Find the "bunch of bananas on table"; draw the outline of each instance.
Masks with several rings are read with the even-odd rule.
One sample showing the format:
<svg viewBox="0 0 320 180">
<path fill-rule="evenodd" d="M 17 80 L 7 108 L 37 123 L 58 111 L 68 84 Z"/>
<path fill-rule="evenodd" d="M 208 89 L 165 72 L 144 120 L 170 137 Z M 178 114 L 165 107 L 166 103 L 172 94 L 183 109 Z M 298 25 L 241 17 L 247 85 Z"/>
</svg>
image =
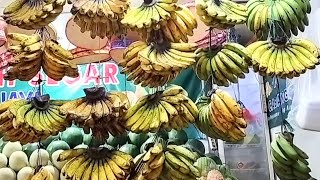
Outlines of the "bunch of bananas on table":
<svg viewBox="0 0 320 180">
<path fill-rule="evenodd" d="M 105 148 L 89 149 L 72 149 L 63 151 L 58 157 L 58 161 L 68 161 L 61 170 L 61 174 L 62 178 L 67 179 L 102 179 L 110 179 L 114 180 L 121 179 L 127 179 L 129 176 L 133 168 L 133 158 L 128 154 L 124 153 L 120 151 L 113 150 L 111 151 Z"/>
<path fill-rule="evenodd" d="M 106 0 L 102 1 L 98 0 L 90 0 L 86 1 L 75 1 L 71 10 L 71 14 L 75 15 L 74 22 L 81 28 L 81 32 L 89 31 L 92 39 L 99 37 L 103 39 L 104 37 L 110 38 L 115 35 L 118 36 L 125 33 L 127 31 L 120 22 L 123 18 L 124 14 L 127 10 L 129 6 L 129 2 L 125 0 Z"/>
<path fill-rule="evenodd" d="M 181 70 L 186 69 L 196 62 L 196 55 L 194 52 L 197 47 L 197 43 L 172 43 L 165 41 L 162 43 L 148 43 L 141 41 L 136 41 L 128 46 L 123 54 L 124 61 L 119 62 L 119 65 L 123 67 L 122 72 L 127 75 L 127 80 L 131 80 L 136 84 L 141 84 L 141 86 L 155 87 L 162 86 L 174 79 L 181 71 Z"/>
<path fill-rule="evenodd" d="M 300 0 L 296 1 L 288 0 L 272 0 L 274 1 L 266 0 L 249 0 L 247 3 L 247 14 L 248 12 L 247 26 L 251 31 L 257 33 L 258 37 L 262 36 L 262 38 L 267 38 L 270 30 L 271 30 L 273 25 L 279 27 L 279 31 L 284 31 L 289 38 L 291 34 L 297 35 L 299 30 L 303 32 L 305 30 L 305 26 L 309 26 L 309 21 L 307 16 L 311 11 L 310 0 Z"/>
<path fill-rule="evenodd" d="M 246 136 L 245 129 L 247 126 L 246 120 L 243 117 L 243 113 L 242 109 L 238 103 L 233 99 L 233 97 L 225 91 L 218 89 L 209 97 L 203 95 L 197 100 L 196 104 L 199 110 L 199 117 L 196 122 L 196 126 L 200 129 L 199 130 L 208 136 L 213 138 L 220 139 L 227 141 L 236 142 L 242 140 Z"/>
<path fill-rule="evenodd" d="M 54 178 L 50 171 L 44 168 L 41 168 L 40 170 L 33 175 L 29 175 L 26 180 L 54 180 Z"/>
<path fill-rule="evenodd" d="M 197 62 L 194 67 L 194 69 L 199 79 L 204 80 L 208 80 L 211 76 L 214 82 L 214 83 L 220 86 L 229 86 L 230 82 L 233 83 L 237 83 L 239 78 L 245 78 L 245 73 L 249 73 L 249 65 L 251 65 L 251 54 L 246 48 L 239 44 L 230 42 L 215 48 L 203 48 L 197 50 Z"/>
<path fill-rule="evenodd" d="M 45 42 L 45 46 L 43 52 L 42 68 L 45 73 L 52 79 L 58 81 L 62 80 L 64 76 L 75 78 L 79 76 L 78 68 L 77 65 L 72 62 L 73 56 L 71 52 L 67 50 L 62 47 L 56 42 L 52 40 L 48 40 L 46 41 Z"/>
<path fill-rule="evenodd" d="M 149 95 L 143 96 L 128 110 L 126 114 L 122 120 L 125 121 L 125 125 L 127 129 L 133 132 L 138 133 L 156 132 L 162 129 L 169 131 L 172 129 L 182 129 L 188 127 L 189 123 L 194 123 L 198 116 L 198 110 L 196 106 L 193 102 L 188 96 L 187 92 L 183 88 L 179 86 L 174 85 L 165 89 L 167 90 L 157 92 Z"/>
<path fill-rule="evenodd" d="M 31 100 L 19 99 L 10 100 L 1 104 L 0 105 L 1 112 L 0 119 L 0 130 L 3 134 L 5 139 L 11 141 L 19 141 L 23 144 L 34 142 L 45 139 L 51 135 L 55 135 L 64 130 L 72 124 L 66 120 L 66 116 L 61 115 L 59 111 L 59 107 L 66 101 L 54 100 L 50 100 L 48 95 L 33 97 Z"/>
<path fill-rule="evenodd" d="M 47 1 L 39 0 L 15 0 L 7 6 L 6 6 L 3 12 L 4 16 L 3 17 L 7 23 L 25 29 L 40 29 L 45 26 L 54 21 L 57 17 L 63 11 L 63 7 L 67 0 L 45 0 Z"/>
<path fill-rule="evenodd" d="M 293 143 L 293 134 L 289 133 L 281 133 L 271 142 L 272 158 L 273 167 L 276 174 L 280 180 L 293 179 L 306 180 L 311 178 L 309 164 L 307 160 L 309 158 L 307 154 Z"/>
<path fill-rule="evenodd" d="M 121 92 L 106 92 L 103 87 L 91 88 L 84 89 L 86 96 L 71 101 L 67 103 L 60 107 L 61 114 L 67 115 L 67 117 L 70 121 L 74 121 L 76 125 L 83 128 L 86 133 L 90 133 L 91 128 L 93 135 L 99 140 L 101 140 L 109 137 L 109 133 L 115 136 L 119 135 L 125 132 L 125 128 L 121 122 L 122 118 L 124 117 L 126 112 L 129 108 L 129 101 L 127 95 Z"/>
<path fill-rule="evenodd" d="M 246 22 L 247 18 L 247 10 L 246 6 L 236 3 L 230 0 L 196 0 L 196 12 L 199 16 L 200 20 L 206 25 L 210 27 L 221 29 L 227 29 L 237 24 L 243 24 Z"/>
<path fill-rule="evenodd" d="M 252 57 L 253 69 L 261 75 L 266 75 L 271 76 L 275 75 L 282 78 L 291 78 L 298 77 L 302 74 L 306 72 L 307 69 L 315 69 L 316 65 L 320 64 L 319 59 L 319 53 L 318 49 L 315 44 L 308 40 L 304 39 L 294 39 L 288 42 L 282 42 L 258 41 L 251 44 L 247 47 L 248 51 L 252 53 Z"/>
<path fill-rule="evenodd" d="M 40 36 L 37 34 L 27 35 L 15 33 L 8 33 L 8 37 L 11 42 L 7 50 L 15 55 L 12 61 L 9 62 L 10 67 L 5 74 L 4 79 L 9 80 L 13 80 L 18 79 L 23 81 L 27 81 L 31 80 L 35 76 L 36 76 L 41 69 L 42 53 L 43 45 Z"/>
</svg>

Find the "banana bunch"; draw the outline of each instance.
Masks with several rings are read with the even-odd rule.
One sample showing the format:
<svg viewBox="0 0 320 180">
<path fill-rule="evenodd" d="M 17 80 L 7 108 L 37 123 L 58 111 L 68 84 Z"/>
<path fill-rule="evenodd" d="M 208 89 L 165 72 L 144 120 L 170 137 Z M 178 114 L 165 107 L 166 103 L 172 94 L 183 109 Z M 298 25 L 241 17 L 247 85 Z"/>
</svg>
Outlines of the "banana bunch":
<svg viewBox="0 0 320 180">
<path fill-rule="evenodd" d="M 31 179 L 29 180 L 54 180 L 54 178 L 50 171 L 49 171 L 46 169 L 42 168 L 38 171 L 40 172 L 38 172 L 33 175 L 29 175 L 29 177 L 27 179 L 27 180 Z"/>
<path fill-rule="evenodd" d="M 57 17 L 63 11 L 63 7 L 67 0 L 44 0 L 46 1 L 40 0 L 15 0 L 7 6 L 3 12 L 4 16 L 3 17 L 5 21 L 9 24 L 16 26 L 20 28 L 31 30 L 32 29 L 40 29 L 45 26 L 54 21 Z"/>
<path fill-rule="evenodd" d="M 248 126 L 244 118 L 243 119 L 242 109 L 238 103 L 225 91 L 218 89 L 211 95 L 211 98 L 206 96 L 202 96 L 197 100 L 196 104 L 199 110 L 199 117 L 197 121 L 196 120 L 196 125 L 199 129 L 203 133 L 212 138 L 221 139 L 225 141 L 234 142 L 240 141 L 246 136 L 245 129 Z"/>
<path fill-rule="evenodd" d="M 297 179 L 302 180 L 306 179 L 306 180 L 311 178 L 310 174 L 311 170 L 308 166 L 309 164 L 307 160 L 309 158 L 307 154 L 302 150 L 300 148 L 293 144 L 293 135 L 289 133 L 282 133 L 277 136 L 271 143 L 272 157 L 272 159 L 274 170 L 276 174 L 280 179 L 280 180 L 291 179 Z"/>
<path fill-rule="evenodd" d="M 156 143 L 141 157 L 141 160 L 137 166 L 138 170 L 136 174 L 132 179 L 135 180 L 152 180 L 159 179 L 163 171 L 164 164 L 165 160 L 165 148 L 162 142 L 161 141 Z"/>
<path fill-rule="evenodd" d="M 124 117 L 126 112 L 129 108 L 129 101 L 127 95 L 121 92 L 106 92 L 102 86 L 98 88 L 90 88 L 84 89 L 86 96 L 74 100 L 64 104 L 60 108 L 61 114 L 66 115 L 70 121 L 74 121 L 77 126 L 84 128 L 85 133 L 90 133 L 90 129 L 92 130 L 93 136 L 100 140 L 108 138 L 110 132 L 114 136 L 119 135 L 125 132 L 125 128 L 121 122 L 122 118 Z"/>
<path fill-rule="evenodd" d="M 119 36 L 126 33 L 126 30 L 120 22 L 123 18 L 124 14 L 127 10 L 129 6 L 129 2 L 126 0 L 89 0 L 87 1 L 75 1 L 71 10 L 71 14 L 75 15 L 74 22 L 80 27 L 82 32 L 90 31 L 91 38 L 93 39 L 97 37 L 104 38 L 106 37 L 109 38 L 113 37 L 114 35 Z"/>
<path fill-rule="evenodd" d="M 133 158 L 129 155 L 120 151 L 115 150 L 111 151 L 105 148 L 91 149 L 85 149 L 81 148 L 79 149 L 72 149 L 63 151 L 58 157 L 58 161 L 68 161 L 61 170 L 61 176 L 67 179 L 84 179 L 82 180 L 92 179 L 103 180 L 108 179 L 112 180 L 123 179 L 127 179 L 129 176 L 133 168 Z"/>
<path fill-rule="evenodd" d="M 251 65 L 251 55 L 246 48 L 239 44 L 229 42 L 219 47 L 212 49 L 206 48 L 202 48 L 197 50 L 197 62 L 194 67 L 194 69 L 199 79 L 204 80 L 208 80 L 211 76 L 213 79 L 215 84 L 222 86 L 229 86 L 230 82 L 233 83 L 237 83 L 239 78 L 245 78 L 245 73 L 249 73 L 249 65 Z"/>
<path fill-rule="evenodd" d="M 142 96 L 136 103 L 136 104 L 129 108 L 126 114 L 123 118 L 124 123 L 127 129 L 133 132 L 138 133 L 156 132 L 162 129 L 169 131 L 172 129 L 182 129 L 187 127 L 190 123 L 194 123 L 198 116 L 198 109 L 189 97 L 187 93 L 183 88 L 179 86 L 174 85 L 165 89 L 167 90 L 157 92 L 153 94 Z"/>
<path fill-rule="evenodd" d="M 165 153 L 164 172 L 161 177 L 161 179 L 169 179 L 182 180 L 186 179 L 195 180 L 201 176 L 201 172 L 200 171 L 194 164 L 200 156 L 197 152 L 192 151 L 187 148 L 183 146 L 173 145 L 169 145 L 167 146 L 167 150 Z"/>
<path fill-rule="evenodd" d="M 197 44 L 195 43 L 172 43 L 165 41 L 161 43 L 153 43 L 149 44 L 145 42 L 141 41 L 136 41 L 128 46 L 123 54 L 123 60 L 118 64 L 123 67 L 121 74 L 122 73 L 128 75 L 127 80 L 132 80 L 136 84 L 141 84 L 141 86 L 156 87 L 162 86 L 166 84 L 175 78 L 181 71 L 181 70 L 186 69 L 196 62 L 196 54 L 193 52 L 196 50 Z"/>
<path fill-rule="evenodd" d="M 310 0 L 300 0 L 296 1 L 288 0 L 272 0 L 274 1 L 266 0 L 249 0 L 246 5 L 247 7 L 247 12 L 248 16 L 247 23 L 247 27 L 253 32 L 257 33 L 258 37 L 263 36 L 264 38 L 267 37 L 273 23 L 271 20 L 274 20 L 275 26 L 282 28 L 278 28 L 281 33 L 284 31 L 289 38 L 291 34 L 297 35 L 299 30 L 303 32 L 305 30 L 305 26 L 309 26 L 309 21 L 307 16 L 311 11 Z"/>
<path fill-rule="evenodd" d="M 48 94 L 43 96 L 35 97 L 30 100 L 18 99 L 10 100 L 0 104 L 0 132 L 4 134 L 4 139 L 10 141 L 19 141 L 23 144 L 34 142 L 45 139 L 51 135 L 55 135 L 64 130 L 72 124 L 68 121 L 67 121 L 65 116 L 60 115 L 59 107 L 67 101 L 55 100 L 49 100 Z"/>
<path fill-rule="evenodd" d="M 161 21 L 160 24 L 160 30 L 164 35 L 167 40 L 171 42 L 177 42 L 177 43 L 181 41 L 187 43 L 188 41 L 188 36 L 193 36 L 193 31 L 198 25 L 196 20 L 191 11 L 187 7 L 183 5 L 178 6 L 182 8 L 179 10 L 175 11 L 171 13 L 171 18 L 165 21 Z M 147 39 L 150 34 L 147 29 L 140 29 L 138 31 L 142 37 L 142 39 Z"/>
<path fill-rule="evenodd" d="M 206 25 L 210 27 L 221 29 L 227 29 L 234 26 L 235 25 L 240 24 L 244 24 L 247 20 L 247 10 L 246 6 L 236 3 L 230 0 L 196 0 L 196 12 L 199 16 L 200 20 Z"/>
<path fill-rule="evenodd" d="M 128 10 L 121 22 L 124 25 L 128 28 L 135 30 L 143 29 L 149 32 L 153 30 L 159 30 L 161 27 L 160 23 L 168 20 L 173 18 L 172 15 L 173 12 L 178 11 L 182 9 L 177 3 L 177 0 L 144 0 L 142 4 L 140 6 L 136 7 L 132 7 L 132 8 Z"/>
<path fill-rule="evenodd" d="M 45 42 L 45 46 L 43 51 L 42 62 L 42 68 L 45 73 L 52 79 L 58 81 L 62 80 L 64 76 L 75 78 L 79 76 L 78 69 L 77 65 L 72 62 L 73 56 L 71 52 L 63 48 L 56 42 L 52 40 L 48 40 L 46 41 Z"/>
<path fill-rule="evenodd" d="M 31 80 L 35 76 L 36 76 L 41 69 L 42 52 L 43 46 L 40 36 L 37 34 L 27 35 L 16 33 L 9 33 L 8 36 L 9 40 L 13 42 L 9 45 L 8 50 L 15 55 L 12 61 L 9 62 L 10 67 L 5 74 L 4 79 L 9 80 L 13 80 L 18 79 L 23 81 L 27 81 Z"/>
<path fill-rule="evenodd" d="M 252 59 L 253 67 L 254 71 L 258 72 L 264 76 L 266 75 L 271 76 L 275 75 L 282 78 L 289 78 L 298 77 L 302 74 L 306 72 L 307 69 L 314 69 L 316 65 L 320 64 L 319 59 L 319 52 L 317 47 L 313 43 L 308 40 L 304 39 L 294 39 L 288 42 L 281 42 L 259 41 L 255 42 L 251 44 L 247 47 L 248 51 L 252 54 Z"/>
</svg>

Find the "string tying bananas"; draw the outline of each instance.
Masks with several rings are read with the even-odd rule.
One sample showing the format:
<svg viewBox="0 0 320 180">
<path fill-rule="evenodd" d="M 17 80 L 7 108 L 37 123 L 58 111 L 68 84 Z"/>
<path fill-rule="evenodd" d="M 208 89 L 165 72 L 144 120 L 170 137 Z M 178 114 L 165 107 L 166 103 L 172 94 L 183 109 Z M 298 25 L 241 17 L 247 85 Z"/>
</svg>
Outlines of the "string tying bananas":
<svg viewBox="0 0 320 180">
<path fill-rule="evenodd" d="M 212 76 L 214 83 L 220 86 L 229 86 L 230 82 L 233 83 L 237 83 L 239 78 L 245 78 L 245 73 L 249 73 L 249 65 L 251 65 L 251 54 L 246 48 L 239 44 L 235 43 L 226 43 L 220 47 L 216 47 L 215 49 L 203 48 L 197 50 L 197 62 L 194 67 L 194 69 L 199 79 L 203 80 L 207 80 Z"/>
<path fill-rule="evenodd" d="M 38 172 L 33 175 L 29 175 L 29 177 L 27 177 L 27 180 L 30 180 L 28 179 L 33 180 L 54 180 L 54 178 L 50 171 L 46 170 L 48 169 L 41 168 Z"/>
<path fill-rule="evenodd" d="M 61 170 L 61 176 L 67 179 L 111 179 L 115 180 L 120 179 L 127 179 L 129 176 L 133 168 L 133 158 L 128 154 L 124 153 L 120 151 L 113 150 L 111 151 L 105 148 L 89 149 L 85 149 L 82 148 L 78 149 L 72 149 L 63 151 L 58 157 L 58 161 L 68 161 Z"/>
<path fill-rule="evenodd" d="M 78 126 L 84 128 L 85 133 L 90 133 L 91 128 L 93 135 L 99 140 L 103 140 L 108 138 L 110 132 L 114 136 L 120 135 L 125 132 L 125 128 L 120 120 L 123 118 L 126 112 L 129 108 L 129 102 L 128 98 L 125 93 L 119 92 L 106 92 L 102 86 L 98 88 L 90 88 L 84 89 L 86 96 L 74 100 L 67 103 L 60 107 L 61 114 L 67 115 L 67 117 L 70 121 L 74 121 Z"/>
<path fill-rule="evenodd" d="M 68 121 L 67 121 L 65 116 L 60 115 L 59 108 L 66 101 L 54 100 L 49 100 L 49 95 L 43 95 L 45 96 L 35 97 L 30 100 L 20 99 L 10 100 L 0 104 L 0 130 L 3 134 L 5 140 L 12 141 L 19 141 L 23 144 L 35 142 L 45 139 L 51 135 L 55 135 L 64 130 L 72 124 Z"/>
<path fill-rule="evenodd" d="M 40 29 L 45 26 L 54 21 L 57 17 L 63 10 L 66 0 L 44 0 L 46 1 L 40 0 L 15 0 L 7 6 L 6 6 L 3 12 L 4 16 L 3 17 L 5 21 L 9 24 L 16 26 L 20 28 L 31 30 L 32 29 Z"/>
<path fill-rule="evenodd" d="M 205 24 L 210 27 L 221 29 L 227 29 L 237 24 L 243 24 L 245 23 L 247 19 L 246 6 L 236 3 L 230 0 L 196 0 L 196 12 L 199 16 L 201 21 Z"/>
<path fill-rule="evenodd" d="M 218 89 L 209 97 L 205 96 L 200 97 L 197 101 L 196 104 L 199 110 L 199 119 L 195 122 L 200 131 L 212 138 L 221 139 L 225 141 L 234 142 L 240 141 L 246 136 L 245 129 L 248 126 L 244 118 L 243 119 L 242 109 L 238 103 L 225 91 Z"/>
<path fill-rule="evenodd" d="M 149 32 L 152 30 L 159 30 L 161 27 L 160 23 L 172 18 L 172 17 L 171 13 L 183 9 L 177 4 L 177 0 L 144 0 L 142 4 L 140 6 L 136 7 L 132 7 L 132 8 L 128 10 L 121 22 L 124 25 L 128 28 L 135 30 L 135 29 L 139 30 L 143 29 Z"/>
<path fill-rule="evenodd" d="M 251 44 L 247 47 L 248 51 L 252 53 L 253 69 L 261 74 L 259 75 L 277 76 L 281 78 L 291 78 L 298 77 L 302 74 L 306 72 L 307 69 L 314 69 L 319 63 L 319 54 L 318 49 L 313 43 L 308 40 L 302 39 L 293 39 L 293 40 L 286 42 L 257 41 L 257 42 Z"/>
<path fill-rule="evenodd" d="M 274 20 L 277 26 L 281 27 L 279 31 L 284 31 L 289 38 L 291 34 L 298 35 L 298 30 L 304 32 L 305 26 L 309 26 L 309 21 L 307 16 L 311 11 L 311 6 L 309 0 L 300 0 L 296 1 L 286 0 L 249 0 L 246 5 L 247 7 L 248 18 L 247 22 L 247 26 L 252 32 L 257 33 L 258 37 L 263 37 L 261 38 L 266 39 L 273 23 L 271 20 Z"/>
<path fill-rule="evenodd" d="M 280 133 L 271 143 L 272 157 L 272 161 L 275 173 L 279 178 L 280 180 L 291 179 L 309 179 L 311 178 L 309 164 L 307 160 L 309 158 L 307 154 L 293 143 L 293 134 L 289 133 Z"/>
<path fill-rule="evenodd" d="M 169 131 L 172 129 L 182 129 L 187 127 L 190 123 L 194 123 L 198 115 L 198 111 L 197 108 L 190 98 L 189 98 L 187 93 L 182 87 L 174 85 L 175 86 L 170 87 L 163 91 L 158 92 L 149 95 L 143 96 L 138 100 L 136 104 L 130 107 L 123 119 L 124 122 L 127 129 L 133 132 L 138 133 L 156 132 L 162 129 Z"/>
<path fill-rule="evenodd" d="M 118 63 L 120 66 L 124 67 L 121 72 L 122 73 L 128 75 L 127 80 L 131 80 L 136 84 L 141 84 L 141 86 L 156 87 L 162 86 L 166 84 L 175 78 L 181 71 L 181 70 L 186 69 L 196 62 L 196 55 L 194 52 L 196 49 L 196 43 L 170 43 L 166 41 L 162 43 L 148 43 L 141 41 L 136 41 L 126 48 L 123 55 L 124 60 Z"/>
<path fill-rule="evenodd" d="M 129 6 L 129 2 L 125 0 L 89 0 L 87 1 L 75 1 L 71 10 L 71 14 L 75 15 L 74 22 L 81 28 L 81 32 L 89 31 L 92 39 L 99 37 L 103 39 L 104 37 L 110 38 L 114 36 L 119 36 L 126 33 L 126 30 L 120 21 L 123 19 L 124 14 L 127 10 Z"/>
</svg>

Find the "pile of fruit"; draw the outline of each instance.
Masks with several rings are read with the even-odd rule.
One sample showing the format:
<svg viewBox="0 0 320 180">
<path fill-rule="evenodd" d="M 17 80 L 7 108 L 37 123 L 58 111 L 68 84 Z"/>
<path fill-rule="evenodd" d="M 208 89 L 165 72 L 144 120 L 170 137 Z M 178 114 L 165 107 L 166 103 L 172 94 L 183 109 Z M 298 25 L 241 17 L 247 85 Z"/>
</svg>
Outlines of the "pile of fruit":
<svg viewBox="0 0 320 180">
<path fill-rule="evenodd" d="M 64 130 L 72 124 L 67 120 L 66 121 L 66 116 L 61 115 L 59 111 L 60 106 L 66 101 L 51 100 L 47 94 L 43 96 L 36 96 L 30 100 L 20 99 L 9 100 L 4 103 L 0 104 L 1 121 L 0 122 L 0 131 L 3 135 L 5 140 L 10 141 L 19 141 L 23 144 L 34 142 L 48 138 L 51 135 L 55 135 Z"/>
<path fill-rule="evenodd" d="M 305 180 L 311 178 L 309 164 L 307 160 L 309 158 L 307 154 L 293 143 L 293 134 L 289 133 L 281 133 L 271 142 L 272 154 L 272 161 L 275 173 L 281 180 L 290 179 L 296 179 Z"/>
<path fill-rule="evenodd" d="M 40 29 L 45 26 L 52 22 L 60 15 L 63 10 L 64 5 L 66 4 L 66 0 L 52 0 L 48 1 L 34 0 L 15 0 L 6 7 L 3 12 L 4 16 L 3 17 L 7 23 L 16 26 L 20 28 L 31 30 L 32 29 Z"/>
<path fill-rule="evenodd" d="M 46 40 L 43 44 L 39 35 L 37 34 L 28 35 L 16 33 L 9 33 L 8 37 L 11 42 L 11 44 L 8 49 L 8 50 L 14 54 L 13 60 L 9 62 L 10 67 L 7 71 L 4 77 L 7 80 L 11 80 L 18 79 L 24 81 L 28 81 L 38 74 L 41 69 L 41 67 L 48 76 L 49 77 L 57 81 L 61 80 L 65 76 L 73 77 L 74 78 L 79 76 L 78 68 L 75 64 L 69 61 L 73 59 L 73 55 L 69 51 L 64 49 L 56 42 L 52 40 Z"/>
<path fill-rule="evenodd" d="M 285 33 L 289 38 L 291 34 L 298 35 L 298 29 L 304 33 L 305 27 L 309 25 L 308 15 L 311 11 L 310 0 L 300 0 L 296 1 L 286 0 L 272 0 L 274 1 L 266 0 L 249 0 L 247 3 L 247 12 L 248 16 L 247 21 L 247 27 L 253 32 L 257 34 L 260 39 L 265 39 L 269 36 L 269 32 L 272 28 L 276 28 L 278 30 L 277 33 Z"/>
<path fill-rule="evenodd" d="M 247 20 L 247 9 L 245 5 L 239 4 L 234 2 L 230 0 L 196 0 L 196 12 L 199 16 L 201 21 L 207 26 L 219 29 L 227 29 L 232 27 L 237 24 L 244 24 Z"/>
<path fill-rule="evenodd" d="M 212 93 L 211 97 L 203 96 L 198 99 L 196 104 L 199 110 L 199 119 L 195 123 L 200 130 L 208 136 L 217 139 L 221 139 L 225 141 L 234 142 L 240 141 L 246 136 L 245 129 L 247 126 L 246 120 L 243 117 L 243 111 L 240 105 L 225 91 L 218 89 Z"/>
<path fill-rule="evenodd" d="M 82 33 L 89 31 L 92 39 L 99 37 L 103 39 L 104 37 L 110 38 L 114 36 L 119 36 L 126 33 L 125 29 L 121 23 L 124 16 L 124 14 L 127 10 L 129 6 L 129 2 L 125 0 L 107 0 L 103 1 L 97 0 L 90 0 L 86 1 L 77 1 L 73 2 L 73 6 L 71 9 L 71 13 L 75 16 L 74 21 L 81 29 Z"/>
<path fill-rule="evenodd" d="M 211 77 L 215 83 L 219 86 L 229 86 L 230 82 L 234 83 L 238 83 L 238 78 L 245 79 L 245 73 L 249 73 L 249 65 L 251 65 L 251 55 L 246 48 L 239 44 L 230 42 L 223 45 L 213 48 L 203 48 L 197 50 L 197 62 L 194 67 L 194 69 L 199 79 L 203 80 L 207 80 Z"/>
<path fill-rule="evenodd" d="M 66 115 L 68 120 L 73 121 L 78 127 L 82 127 L 86 133 L 90 133 L 90 128 L 95 138 L 103 140 L 108 138 L 110 132 L 114 136 L 120 135 L 125 132 L 125 128 L 121 122 L 126 113 L 129 108 L 129 100 L 126 94 L 119 92 L 106 92 L 105 88 L 100 87 L 98 88 L 90 88 L 84 89 L 86 96 L 70 101 L 66 103 L 60 107 L 60 113 Z"/>
<path fill-rule="evenodd" d="M 173 85 L 162 91 L 156 92 L 156 93 L 144 96 L 139 99 L 135 105 L 131 106 L 122 120 L 125 121 L 125 125 L 127 129 L 133 132 L 139 133 L 156 132 L 162 129 L 166 130 L 177 129 L 182 129 L 188 127 L 189 123 L 194 123 L 198 117 L 198 110 L 196 106 L 193 102 L 188 96 L 187 92 L 180 86 Z"/>
<path fill-rule="evenodd" d="M 298 77 L 302 74 L 306 72 L 307 69 L 315 69 L 316 65 L 320 64 L 319 57 L 319 51 L 316 45 L 314 45 L 311 41 L 304 39 L 292 39 L 294 40 L 280 42 L 276 41 L 272 42 L 268 40 L 266 41 L 258 41 L 251 44 L 246 48 L 252 55 L 253 69 L 261 75 L 266 76 L 276 76 L 282 78 L 291 78 Z"/>
</svg>

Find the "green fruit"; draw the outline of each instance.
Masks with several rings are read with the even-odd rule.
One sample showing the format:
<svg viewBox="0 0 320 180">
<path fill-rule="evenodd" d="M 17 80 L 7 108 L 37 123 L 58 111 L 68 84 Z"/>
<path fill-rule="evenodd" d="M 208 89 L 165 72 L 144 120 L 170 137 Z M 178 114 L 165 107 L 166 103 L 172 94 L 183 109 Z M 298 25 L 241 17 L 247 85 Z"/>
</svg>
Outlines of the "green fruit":
<svg viewBox="0 0 320 180">
<path fill-rule="evenodd" d="M 203 174 L 207 174 L 210 170 L 218 168 L 217 167 L 217 165 L 214 160 L 208 157 L 200 157 L 194 164 L 194 165 L 198 170 L 199 168 L 200 173 Z"/>
<path fill-rule="evenodd" d="M 148 135 L 143 133 L 138 134 L 131 132 L 129 132 L 128 135 L 130 142 L 138 147 L 139 147 L 148 139 Z"/>
<path fill-rule="evenodd" d="M 188 138 L 187 133 L 183 130 L 177 130 L 179 131 L 172 129 L 174 130 L 171 130 L 168 134 L 169 140 L 171 139 L 178 143 L 177 145 L 181 145 L 186 143 L 188 140 Z"/>
<path fill-rule="evenodd" d="M 108 144 L 114 147 L 120 146 L 124 145 L 127 141 L 128 139 L 127 132 L 123 133 L 123 134 L 119 136 L 115 136 L 115 137 L 110 134 L 108 139 L 107 140 L 107 144 Z"/>
<path fill-rule="evenodd" d="M 218 156 L 212 153 L 209 153 L 205 154 L 205 156 L 210 158 L 214 160 L 216 164 L 221 165 L 222 165 L 222 161 L 221 160 Z"/>
<path fill-rule="evenodd" d="M 28 157 L 29 158 L 33 151 L 36 151 L 34 150 L 39 149 L 39 144 L 37 143 L 29 143 L 22 146 L 22 151 L 25 152 L 25 153 Z"/>
<path fill-rule="evenodd" d="M 149 137 L 156 136 L 161 138 L 165 140 L 168 140 L 169 136 L 168 138 L 168 132 L 164 131 L 165 130 L 160 130 L 159 132 L 155 133 L 148 133 Z"/>
<path fill-rule="evenodd" d="M 82 144 L 83 140 L 82 130 L 80 128 L 74 127 L 70 127 L 65 130 L 65 131 L 61 133 L 60 138 L 62 140 L 66 142 L 70 147 L 70 148 L 74 148 L 76 146 L 80 144 Z"/>
<path fill-rule="evenodd" d="M 55 136 L 50 136 L 45 140 L 41 141 L 41 145 L 42 144 L 44 148 L 48 148 L 47 147 L 52 141 L 60 139 L 59 138 L 59 136 L 57 135 Z"/>
<path fill-rule="evenodd" d="M 201 154 L 205 154 L 205 148 L 204 144 L 200 141 L 196 139 L 189 139 L 186 144 L 186 147 L 190 148 L 192 150 L 197 152 Z"/>
<path fill-rule="evenodd" d="M 93 138 L 94 137 L 90 134 L 83 134 L 83 143 L 87 145 L 89 145 Z"/>
<path fill-rule="evenodd" d="M 120 151 L 124 152 L 125 153 L 130 154 L 133 158 L 137 156 L 140 152 L 138 147 L 136 145 L 130 144 L 126 144 L 122 146 L 121 146 L 119 150 Z"/>
<path fill-rule="evenodd" d="M 52 153 L 53 153 L 58 150 L 66 150 L 70 149 L 70 147 L 67 143 L 67 142 L 60 140 L 56 141 L 52 141 L 48 146 L 46 150 L 47 150 L 51 158 Z"/>
</svg>

